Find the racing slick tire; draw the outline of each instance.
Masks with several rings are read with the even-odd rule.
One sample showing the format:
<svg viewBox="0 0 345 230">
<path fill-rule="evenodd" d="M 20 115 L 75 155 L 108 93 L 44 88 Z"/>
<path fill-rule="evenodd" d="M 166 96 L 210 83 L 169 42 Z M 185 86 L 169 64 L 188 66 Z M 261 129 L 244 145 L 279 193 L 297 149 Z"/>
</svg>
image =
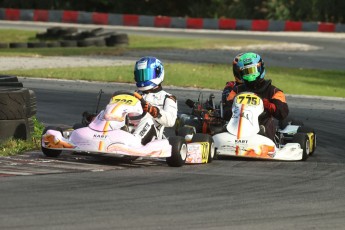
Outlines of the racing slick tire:
<svg viewBox="0 0 345 230">
<path fill-rule="evenodd" d="M 314 129 L 308 126 L 300 126 L 297 131 L 297 133 L 307 133 L 309 138 L 309 142 L 310 141 L 312 142 L 310 146 L 310 151 L 309 156 L 310 156 L 315 152 L 316 146 L 317 136 Z M 313 138 L 311 138 L 310 134 L 313 134 Z"/>
<path fill-rule="evenodd" d="M 184 165 L 187 157 L 187 146 L 186 142 L 184 138 L 179 136 L 173 136 L 175 137 L 170 137 L 168 140 L 170 145 L 172 146 L 171 155 L 171 156 L 166 158 L 166 160 L 167 164 L 171 167 L 180 167 Z"/>
<path fill-rule="evenodd" d="M 211 163 L 213 160 L 215 156 L 215 149 L 214 142 L 212 136 L 211 136 L 207 134 L 198 133 L 194 135 L 192 139 L 192 142 L 207 142 L 209 145 L 208 156 L 207 163 Z"/>
<path fill-rule="evenodd" d="M 44 155 L 48 157 L 55 157 L 55 158 L 59 156 L 62 152 L 62 150 L 58 150 L 50 149 L 46 148 L 41 145 L 41 149 Z M 42 134 L 43 136 L 46 132 L 46 131 L 50 129 L 51 130 L 56 130 L 61 132 L 62 135 L 63 133 L 63 132 L 61 128 L 59 127 L 53 126 L 49 126 L 45 128 Z"/>
<path fill-rule="evenodd" d="M 299 143 L 302 149 L 303 149 L 303 152 L 302 161 L 308 160 L 307 159 L 310 153 L 310 143 L 308 135 L 305 133 L 296 133 L 293 137 L 292 143 Z"/>
</svg>

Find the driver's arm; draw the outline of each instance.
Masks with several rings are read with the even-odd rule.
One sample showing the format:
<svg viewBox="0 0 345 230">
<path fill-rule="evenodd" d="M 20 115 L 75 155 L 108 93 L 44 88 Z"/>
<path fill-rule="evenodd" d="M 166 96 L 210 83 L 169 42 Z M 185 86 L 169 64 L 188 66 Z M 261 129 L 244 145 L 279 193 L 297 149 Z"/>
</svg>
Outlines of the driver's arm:
<svg viewBox="0 0 345 230">
<path fill-rule="evenodd" d="M 228 121 L 229 121 L 232 115 L 232 107 L 233 101 L 236 95 L 237 95 L 236 91 L 232 90 L 229 94 L 224 105 L 224 107 L 223 118 Z"/>
<path fill-rule="evenodd" d="M 173 127 L 176 121 L 177 117 L 177 101 L 175 96 L 171 95 L 166 95 L 166 96 L 163 103 L 163 108 L 160 108 L 159 113 L 160 111 L 160 116 L 158 116 L 155 120 L 162 125 L 163 125 L 166 127 Z"/>
<path fill-rule="evenodd" d="M 289 110 L 288 105 L 287 105 L 285 96 L 283 92 L 279 90 L 275 92 L 270 101 L 272 103 L 275 105 L 275 109 L 276 110 L 272 111 L 272 116 L 277 119 L 280 120 L 286 118 L 289 113 Z"/>
</svg>

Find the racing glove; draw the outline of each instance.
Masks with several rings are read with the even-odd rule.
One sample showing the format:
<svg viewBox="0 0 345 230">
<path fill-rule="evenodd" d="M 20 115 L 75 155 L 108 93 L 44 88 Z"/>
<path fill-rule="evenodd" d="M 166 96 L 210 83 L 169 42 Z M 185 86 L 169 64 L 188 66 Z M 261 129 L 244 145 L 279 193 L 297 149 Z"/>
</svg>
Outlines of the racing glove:
<svg viewBox="0 0 345 230">
<path fill-rule="evenodd" d="M 264 109 L 270 113 L 271 114 L 275 113 L 276 109 L 276 105 L 270 102 L 269 100 L 265 98 L 264 100 L 263 98 Z"/>
<path fill-rule="evenodd" d="M 152 106 L 151 104 L 145 101 L 145 103 L 142 103 L 142 106 L 144 111 L 149 113 L 155 118 L 159 117 L 160 116 L 160 112 L 158 108 L 156 106 Z"/>
<path fill-rule="evenodd" d="M 143 111 L 150 113 L 152 116 L 152 117 L 156 118 L 161 116 L 159 109 L 155 106 L 152 105 L 144 99 L 140 93 L 136 92 L 135 91 L 134 96 L 137 98 L 141 101 L 141 106 L 142 104 Z"/>
</svg>

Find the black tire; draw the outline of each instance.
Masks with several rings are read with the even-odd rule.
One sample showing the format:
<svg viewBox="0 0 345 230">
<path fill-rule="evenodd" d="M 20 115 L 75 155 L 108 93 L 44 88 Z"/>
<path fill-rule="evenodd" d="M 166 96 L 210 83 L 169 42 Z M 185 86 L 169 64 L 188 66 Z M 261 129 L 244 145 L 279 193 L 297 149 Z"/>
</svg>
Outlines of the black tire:
<svg viewBox="0 0 345 230">
<path fill-rule="evenodd" d="M 302 149 L 303 149 L 303 152 L 302 161 L 308 160 L 307 159 L 310 153 L 310 147 L 309 138 L 307 134 L 305 133 L 296 133 L 293 138 L 292 143 L 299 143 Z"/>
<path fill-rule="evenodd" d="M 48 38 L 59 38 L 73 34 L 78 32 L 78 30 L 77 28 L 65 27 L 50 27 L 49 29 L 48 27 L 46 34 Z"/>
<path fill-rule="evenodd" d="M 47 45 L 48 48 L 61 47 L 61 46 L 60 42 L 48 42 Z"/>
<path fill-rule="evenodd" d="M 28 96 L 26 98 L 26 115 L 27 117 L 31 117 L 35 115 L 36 115 L 37 111 L 37 102 L 36 95 L 34 91 L 29 89 L 28 92 Z"/>
<path fill-rule="evenodd" d="M 21 82 L 0 82 L 0 87 L 4 87 L 17 88 L 21 88 L 23 87 L 23 83 Z"/>
<path fill-rule="evenodd" d="M 28 44 L 26 43 L 13 42 L 9 44 L 9 47 L 12 48 L 27 48 L 28 46 Z"/>
<path fill-rule="evenodd" d="M 183 137 L 175 136 L 169 138 L 169 143 L 172 147 L 171 157 L 167 157 L 166 160 L 167 164 L 171 167 L 179 167 L 184 166 L 187 155 L 187 145 Z"/>
<path fill-rule="evenodd" d="M 1 87 L 0 92 L 0 101 L 1 105 L 0 116 L 0 120 L 11 120 L 24 119 L 28 117 L 27 115 L 26 104 L 28 100 L 30 100 L 29 96 L 30 94 L 28 89 L 26 88 L 6 88 L 2 89 Z"/>
<path fill-rule="evenodd" d="M 0 120 L 0 141 L 4 141 L 10 138 L 24 140 L 30 140 L 31 138 L 31 134 L 33 131 L 33 122 L 31 118 L 27 119 L 23 119 L 9 120 Z"/>
<path fill-rule="evenodd" d="M 312 143 L 312 147 L 311 147 L 309 156 L 313 155 L 314 151 L 315 152 L 317 140 L 316 137 L 317 137 L 314 129 L 308 126 L 307 126 L 303 125 L 305 126 L 300 126 L 297 131 L 299 133 L 313 133 L 314 139 L 313 137 Z"/>
<path fill-rule="evenodd" d="M 106 44 L 105 39 L 98 39 L 93 41 L 95 46 L 101 47 L 106 46 Z"/>
<path fill-rule="evenodd" d="M 77 41 L 69 41 L 63 40 L 65 41 L 60 41 L 61 48 L 62 47 L 77 47 Z"/>
<path fill-rule="evenodd" d="M 93 41 L 85 40 L 80 40 L 78 41 L 77 42 L 77 46 L 80 47 L 87 47 L 94 46 L 94 42 Z"/>
<path fill-rule="evenodd" d="M 18 82 L 18 80 L 17 76 L 5 75 L 0 75 L 0 84 L 6 82 Z"/>
<path fill-rule="evenodd" d="M 62 150 L 58 150 L 50 149 L 46 148 L 41 145 L 41 149 L 44 155 L 48 157 L 53 157 L 55 158 L 59 156 L 62 152 Z M 61 132 L 62 135 L 63 133 L 63 132 L 61 128 L 59 127 L 53 126 L 49 126 L 47 127 L 46 127 L 42 133 L 42 135 L 46 133 L 48 129 L 52 130 L 56 130 Z"/>
<path fill-rule="evenodd" d="M 128 35 L 126 34 L 115 34 L 110 36 L 105 39 L 107 47 L 108 46 L 112 46 L 127 45 L 129 42 Z"/>
<path fill-rule="evenodd" d="M 198 133 L 194 135 L 192 139 L 192 142 L 207 142 L 209 146 L 207 159 L 207 163 L 211 163 L 215 157 L 215 151 L 214 142 L 212 136 L 211 136 L 207 134 Z"/>
<path fill-rule="evenodd" d="M 98 35 L 104 34 L 105 30 L 102 28 L 97 28 L 90 31 L 90 33 L 91 33 L 93 37 L 100 36 Z"/>
<path fill-rule="evenodd" d="M 51 37 L 51 38 L 55 37 L 59 35 L 59 31 L 63 28 L 59 27 L 51 27 L 46 29 L 46 33 L 47 37 Z"/>
<path fill-rule="evenodd" d="M 28 48 L 46 48 L 47 46 L 45 42 L 29 42 L 28 44 Z"/>
</svg>

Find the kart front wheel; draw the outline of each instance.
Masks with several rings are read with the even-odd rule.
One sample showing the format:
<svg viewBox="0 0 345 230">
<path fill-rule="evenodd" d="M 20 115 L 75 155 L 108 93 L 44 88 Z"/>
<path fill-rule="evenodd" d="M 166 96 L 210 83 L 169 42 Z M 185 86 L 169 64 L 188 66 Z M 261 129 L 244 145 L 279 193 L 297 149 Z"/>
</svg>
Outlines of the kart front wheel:
<svg viewBox="0 0 345 230">
<path fill-rule="evenodd" d="M 299 143 L 301 147 L 303 150 L 302 161 L 305 161 L 308 157 L 310 153 L 310 143 L 308 135 L 305 133 L 296 133 L 293 138 L 292 142 L 295 143 Z"/>
<path fill-rule="evenodd" d="M 186 142 L 184 138 L 179 136 L 169 137 L 169 143 L 172 147 L 171 156 L 166 158 L 166 161 L 169 166 L 174 167 L 180 167 L 184 165 L 187 157 L 187 146 Z"/>
<path fill-rule="evenodd" d="M 61 154 L 62 150 L 58 150 L 50 149 L 46 148 L 41 145 L 41 149 L 44 155 L 48 157 L 57 157 Z M 42 135 L 46 133 L 48 129 L 49 130 L 56 130 L 61 132 L 61 134 L 63 134 L 62 129 L 59 127 L 53 126 L 49 126 L 45 128 L 42 134 Z"/>
<path fill-rule="evenodd" d="M 192 139 L 192 142 L 207 142 L 209 147 L 208 151 L 207 162 L 205 163 L 211 163 L 214 158 L 215 154 L 215 149 L 214 142 L 212 136 L 211 136 L 207 134 L 198 133 L 194 135 Z"/>
</svg>

